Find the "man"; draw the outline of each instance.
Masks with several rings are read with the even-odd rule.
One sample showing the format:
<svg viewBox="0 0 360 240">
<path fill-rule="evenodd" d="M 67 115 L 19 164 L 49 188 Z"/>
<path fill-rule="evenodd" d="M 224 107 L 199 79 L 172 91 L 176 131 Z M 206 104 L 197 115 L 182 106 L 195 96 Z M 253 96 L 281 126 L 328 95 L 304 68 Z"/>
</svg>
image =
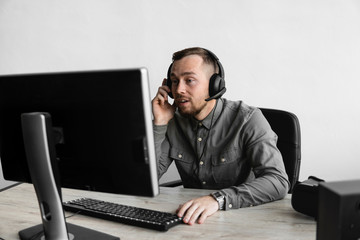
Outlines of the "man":
<svg viewBox="0 0 360 240">
<path fill-rule="evenodd" d="M 174 160 L 181 177 L 184 187 L 194 188 L 217 189 L 213 194 L 190 200 L 179 207 L 177 214 L 182 217 L 184 222 L 191 225 L 197 222 L 201 224 L 210 216 L 219 210 L 226 210 L 257 205 L 283 198 L 288 191 L 289 183 L 285 170 L 281 154 L 276 146 L 277 137 L 259 109 L 248 106 L 241 101 L 230 101 L 220 97 L 225 91 L 222 66 L 215 55 L 211 52 L 202 48 L 190 48 L 174 53 L 168 73 L 168 79 L 164 79 L 162 84 L 152 102 L 154 121 L 155 144 L 160 178 Z M 174 96 L 174 104 L 169 104 L 169 96 Z"/>
</svg>

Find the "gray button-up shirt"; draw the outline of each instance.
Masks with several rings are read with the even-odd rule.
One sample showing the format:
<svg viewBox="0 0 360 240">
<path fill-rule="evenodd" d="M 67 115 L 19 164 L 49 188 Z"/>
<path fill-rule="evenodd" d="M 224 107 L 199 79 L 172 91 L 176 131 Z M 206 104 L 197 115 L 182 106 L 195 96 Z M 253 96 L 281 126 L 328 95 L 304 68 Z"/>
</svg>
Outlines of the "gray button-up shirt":
<svg viewBox="0 0 360 240">
<path fill-rule="evenodd" d="M 225 197 L 225 209 L 252 206 L 280 199 L 286 195 L 289 187 L 289 182 L 284 166 L 281 154 L 276 146 L 277 136 L 272 130 L 269 124 L 259 109 L 247 105 L 240 101 L 230 101 L 223 98 L 218 100 L 216 107 L 202 122 L 192 118 L 184 117 L 176 111 L 174 118 L 166 125 L 154 126 L 156 154 L 158 161 L 159 179 L 174 160 L 185 188 L 195 188 L 218 189 Z"/>
</svg>

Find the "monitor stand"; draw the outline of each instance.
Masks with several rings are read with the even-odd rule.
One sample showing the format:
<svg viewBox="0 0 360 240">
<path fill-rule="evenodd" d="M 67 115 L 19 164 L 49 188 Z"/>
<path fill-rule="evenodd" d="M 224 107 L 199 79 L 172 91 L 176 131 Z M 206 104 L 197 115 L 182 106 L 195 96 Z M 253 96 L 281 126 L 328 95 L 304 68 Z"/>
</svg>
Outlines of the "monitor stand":
<svg viewBox="0 0 360 240">
<path fill-rule="evenodd" d="M 90 229 L 67 223 L 66 223 L 62 206 L 62 198 L 58 171 L 56 167 L 56 160 L 55 149 L 52 136 L 52 131 L 51 116 L 47 113 L 27 113 L 21 115 L 24 144 L 30 173 L 37 197 L 41 214 L 42 224 L 22 230 L 19 234 L 21 240 L 73 240 L 115 240 L 120 238 Z"/>
</svg>

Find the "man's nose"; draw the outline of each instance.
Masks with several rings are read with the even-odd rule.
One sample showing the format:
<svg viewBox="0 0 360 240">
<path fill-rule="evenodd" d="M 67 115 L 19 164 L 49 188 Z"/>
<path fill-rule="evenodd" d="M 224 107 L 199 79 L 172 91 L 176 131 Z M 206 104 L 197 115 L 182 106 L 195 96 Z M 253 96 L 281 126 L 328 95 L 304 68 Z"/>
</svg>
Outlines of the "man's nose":
<svg viewBox="0 0 360 240">
<path fill-rule="evenodd" d="M 186 85 L 183 81 L 179 81 L 177 85 L 176 86 L 175 92 L 178 94 L 184 94 L 186 91 Z"/>
</svg>

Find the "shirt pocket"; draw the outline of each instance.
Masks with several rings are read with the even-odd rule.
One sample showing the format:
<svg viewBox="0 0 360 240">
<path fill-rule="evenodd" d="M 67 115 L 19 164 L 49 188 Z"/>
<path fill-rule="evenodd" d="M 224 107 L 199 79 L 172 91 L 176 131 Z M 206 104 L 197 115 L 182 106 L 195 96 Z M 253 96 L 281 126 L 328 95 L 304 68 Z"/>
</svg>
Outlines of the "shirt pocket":
<svg viewBox="0 0 360 240">
<path fill-rule="evenodd" d="M 217 184 L 231 184 L 235 183 L 238 179 L 241 168 L 241 154 L 239 149 L 231 149 L 233 150 L 229 150 L 221 152 L 220 154 L 212 155 L 212 173 L 214 180 Z"/>
<path fill-rule="evenodd" d="M 190 174 L 192 171 L 194 160 L 192 154 L 183 149 L 180 149 L 175 147 L 171 147 L 170 150 L 169 156 L 174 160 L 177 168 L 181 176 L 182 175 L 183 176 L 185 174 Z"/>
</svg>

